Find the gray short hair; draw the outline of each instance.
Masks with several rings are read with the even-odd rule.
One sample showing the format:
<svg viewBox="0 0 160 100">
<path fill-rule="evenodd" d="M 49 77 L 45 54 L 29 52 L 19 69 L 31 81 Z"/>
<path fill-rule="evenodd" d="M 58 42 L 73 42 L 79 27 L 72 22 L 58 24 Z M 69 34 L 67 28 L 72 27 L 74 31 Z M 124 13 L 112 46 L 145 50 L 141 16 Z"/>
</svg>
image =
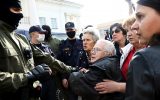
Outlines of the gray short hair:
<svg viewBox="0 0 160 100">
<path fill-rule="evenodd" d="M 88 34 L 92 35 L 93 40 L 96 44 L 97 40 L 101 39 L 100 38 L 100 34 L 98 30 L 92 27 L 88 27 L 88 28 L 83 30 L 83 34 Z"/>
<path fill-rule="evenodd" d="M 102 42 L 106 45 L 104 45 L 104 50 L 108 52 L 108 53 L 112 55 L 116 55 L 116 50 L 114 44 L 110 41 L 102 39 L 101 39 L 96 42 Z"/>
</svg>

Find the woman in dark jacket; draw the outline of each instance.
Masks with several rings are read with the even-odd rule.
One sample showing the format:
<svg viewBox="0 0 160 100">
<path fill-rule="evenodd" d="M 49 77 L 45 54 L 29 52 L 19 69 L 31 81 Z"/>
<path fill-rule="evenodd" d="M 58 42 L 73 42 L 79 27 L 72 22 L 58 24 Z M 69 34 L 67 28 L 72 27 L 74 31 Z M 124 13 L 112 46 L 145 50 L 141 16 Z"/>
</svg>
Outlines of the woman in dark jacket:
<svg viewBox="0 0 160 100">
<path fill-rule="evenodd" d="M 133 59 L 130 64 L 127 82 L 126 93 L 126 99 L 124 100 L 160 100 L 160 9 L 159 4 L 160 6 L 160 1 L 158 0 L 138 0 L 137 4 L 138 3 L 136 11 L 136 20 L 134 24 L 132 25 L 132 29 L 136 29 L 141 43 L 141 41 L 147 41 L 148 47 L 139 51 L 135 54 Z"/>
</svg>

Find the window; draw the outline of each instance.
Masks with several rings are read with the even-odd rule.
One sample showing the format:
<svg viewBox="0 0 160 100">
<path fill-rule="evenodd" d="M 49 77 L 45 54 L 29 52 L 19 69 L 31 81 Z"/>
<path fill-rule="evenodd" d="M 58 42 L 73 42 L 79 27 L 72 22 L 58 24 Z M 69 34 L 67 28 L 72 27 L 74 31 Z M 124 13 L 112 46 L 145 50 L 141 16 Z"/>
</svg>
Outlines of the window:
<svg viewBox="0 0 160 100">
<path fill-rule="evenodd" d="M 39 17 L 40 25 L 46 25 L 46 21 L 45 17 Z"/>
<path fill-rule="evenodd" d="M 20 20 L 21 24 L 29 24 L 30 22 L 30 21 L 29 17 L 24 17 Z"/>
<path fill-rule="evenodd" d="M 53 29 L 57 29 L 58 28 L 57 25 L 57 19 L 55 18 L 51 18 L 51 28 Z"/>
</svg>

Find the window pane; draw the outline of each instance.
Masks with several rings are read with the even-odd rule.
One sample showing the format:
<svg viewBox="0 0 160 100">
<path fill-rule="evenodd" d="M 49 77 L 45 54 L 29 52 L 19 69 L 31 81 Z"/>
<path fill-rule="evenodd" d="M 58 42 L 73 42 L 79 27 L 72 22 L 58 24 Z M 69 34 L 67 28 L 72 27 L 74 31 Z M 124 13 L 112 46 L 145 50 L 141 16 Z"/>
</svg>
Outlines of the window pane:
<svg viewBox="0 0 160 100">
<path fill-rule="evenodd" d="M 40 25 L 46 25 L 46 21 L 45 17 L 39 17 Z"/>
<path fill-rule="evenodd" d="M 57 25 L 57 19 L 55 18 L 51 18 L 51 25 L 52 29 L 57 29 L 58 28 Z"/>
</svg>

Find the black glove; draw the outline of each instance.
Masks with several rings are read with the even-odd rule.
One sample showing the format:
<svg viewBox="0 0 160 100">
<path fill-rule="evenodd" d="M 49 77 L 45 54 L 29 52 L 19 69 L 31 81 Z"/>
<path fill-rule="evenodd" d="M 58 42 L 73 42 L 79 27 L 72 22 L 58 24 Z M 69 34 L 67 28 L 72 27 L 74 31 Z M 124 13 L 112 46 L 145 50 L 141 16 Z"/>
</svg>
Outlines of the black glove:
<svg viewBox="0 0 160 100">
<path fill-rule="evenodd" d="M 50 68 L 47 66 L 49 65 L 43 64 L 39 65 L 36 66 L 36 67 L 31 70 L 26 74 L 28 79 L 30 79 L 28 80 L 33 82 L 37 80 L 42 81 L 44 81 L 48 79 L 48 78 L 51 74 L 52 73 Z"/>
<path fill-rule="evenodd" d="M 77 67 L 72 67 L 71 73 L 72 72 L 78 72 L 79 70 L 79 68 Z"/>
</svg>

